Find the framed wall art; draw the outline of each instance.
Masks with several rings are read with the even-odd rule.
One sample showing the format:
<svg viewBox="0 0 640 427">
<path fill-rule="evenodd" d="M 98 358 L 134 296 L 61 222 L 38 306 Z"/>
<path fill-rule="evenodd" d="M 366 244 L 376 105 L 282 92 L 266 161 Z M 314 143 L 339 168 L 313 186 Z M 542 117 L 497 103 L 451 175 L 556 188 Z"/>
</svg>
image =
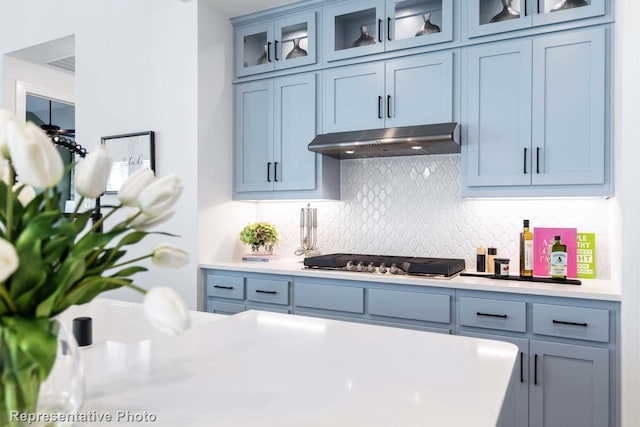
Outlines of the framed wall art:
<svg viewBox="0 0 640 427">
<path fill-rule="evenodd" d="M 148 168 L 155 172 L 154 149 L 154 131 L 142 132 L 102 137 L 101 142 L 106 147 L 112 158 L 112 166 L 110 176 L 107 184 L 106 193 L 112 194 L 118 192 L 123 182 L 134 172 L 139 169 Z"/>
</svg>

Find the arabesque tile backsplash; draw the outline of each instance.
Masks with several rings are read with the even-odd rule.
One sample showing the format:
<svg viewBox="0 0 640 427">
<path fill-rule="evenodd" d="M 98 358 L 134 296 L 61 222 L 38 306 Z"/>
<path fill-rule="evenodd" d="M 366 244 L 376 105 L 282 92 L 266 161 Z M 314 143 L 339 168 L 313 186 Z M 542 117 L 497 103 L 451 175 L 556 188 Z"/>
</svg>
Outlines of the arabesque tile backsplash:
<svg viewBox="0 0 640 427">
<path fill-rule="evenodd" d="M 476 246 L 497 247 L 499 257 L 510 258 L 512 271 L 517 271 L 519 259 L 519 235 L 524 217 L 530 219 L 532 227 L 576 227 L 579 232 L 594 232 L 596 236 L 596 269 L 598 278 L 610 278 L 610 244 L 612 208 L 611 201 L 606 199 L 461 199 L 460 156 L 455 155 L 420 156 L 347 160 L 341 162 L 342 184 L 342 200 L 338 202 L 311 202 L 311 206 L 318 208 L 318 246 L 322 253 L 343 252 L 396 255 L 464 258 L 468 268 L 475 269 Z M 275 224 L 282 236 L 276 251 L 284 257 L 291 257 L 299 242 L 299 210 L 307 204 L 303 202 L 259 203 L 257 219 Z"/>
</svg>

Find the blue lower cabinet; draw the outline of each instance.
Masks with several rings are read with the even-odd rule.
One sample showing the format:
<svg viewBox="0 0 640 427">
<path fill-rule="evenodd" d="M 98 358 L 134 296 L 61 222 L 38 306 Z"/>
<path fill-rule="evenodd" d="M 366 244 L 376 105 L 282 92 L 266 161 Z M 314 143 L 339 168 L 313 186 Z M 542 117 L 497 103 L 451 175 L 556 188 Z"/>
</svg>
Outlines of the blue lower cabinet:
<svg viewBox="0 0 640 427">
<path fill-rule="evenodd" d="M 533 375 L 530 381 L 530 427 L 601 427 L 610 425 L 609 409 L 609 350 L 605 348 L 595 348 L 583 346 L 530 340 L 530 371 Z"/>
<path fill-rule="evenodd" d="M 368 311 L 370 315 L 379 316 L 383 316 L 406 319 L 445 323 L 451 323 L 450 295 L 445 295 L 400 291 L 394 291 L 378 289 L 369 289 L 368 294 Z"/>
<path fill-rule="evenodd" d="M 211 313 L 230 315 L 242 312 L 246 310 L 245 304 L 227 302 L 217 301 L 210 299 L 207 302 L 207 311 Z"/>
<path fill-rule="evenodd" d="M 303 282 L 295 282 L 295 307 L 302 307 L 360 314 L 364 314 L 364 288 L 360 287 L 351 287 L 309 283 Z"/>
</svg>

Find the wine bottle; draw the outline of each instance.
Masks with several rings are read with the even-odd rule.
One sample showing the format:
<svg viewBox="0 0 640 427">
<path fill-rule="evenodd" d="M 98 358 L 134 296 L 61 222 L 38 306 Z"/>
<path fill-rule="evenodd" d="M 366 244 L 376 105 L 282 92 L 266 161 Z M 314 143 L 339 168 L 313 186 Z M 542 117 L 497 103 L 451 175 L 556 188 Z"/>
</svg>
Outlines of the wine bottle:
<svg viewBox="0 0 640 427">
<path fill-rule="evenodd" d="M 566 279 L 567 273 L 567 246 L 561 242 L 561 236 L 554 236 L 554 242 L 551 247 L 550 254 L 550 267 L 549 269 L 550 277 L 554 279 Z"/>
<path fill-rule="evenodd" d="M 530 230 L 529 225 L 529 220 L 525 219 L 523 222 L 523 232 L 520 233 L 520 276 L 525 277 L 533 277 L 533 262 L 534 258 L 533 243 L 533 234 Z"/>
</svg>

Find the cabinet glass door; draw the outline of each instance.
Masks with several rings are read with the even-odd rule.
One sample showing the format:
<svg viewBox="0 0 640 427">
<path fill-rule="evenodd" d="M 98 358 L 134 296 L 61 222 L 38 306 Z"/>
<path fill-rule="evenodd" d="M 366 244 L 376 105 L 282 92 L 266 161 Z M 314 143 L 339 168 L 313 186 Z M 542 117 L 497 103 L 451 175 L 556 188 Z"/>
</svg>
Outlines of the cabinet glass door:
<svg viewBox="0 0 640 427">
<path fill-rule="evenodd" d="M 603 15 L 605 14 L 605 7 L 604 0 L 537 0 L 534 3 L 537 9 L 533 21 L 534 25 L 540 25 L 586 18 Z"/>
<path fill-rule="evenodd" d="M 528 0 L 474 0 L 468 2 L 468 13 L 469 23 L 468 27 L 469 37 L 474 37 L 503 32 L 515 30 L 531 26 L 532 22 L 531 12 L 527 3 Z"/>
<path fill-rule="evenodd" d="M 274 47 L 272 42 L 273 38 L 273 24 L 271 20 L 270 22 L 257 24 L 238 28 L 236 34 L 236 75 L 243 76 L 258 73 L 272 71 L 274 68 Z"/>
<path fill-rule="evenodd" d="M 280 69 L 303 65 L 314 64 L 316 61 L 316 42 L 315 38 L 316 30 L 316 19 L 315 12 L 299 14 L 276 21 L 275 26 L 274 55 L 275 68 Z"/>
<path fill-rule="evenodd" d="M 351 2 L 347 4 L 341 3 L 331 6 L 327 6 L 324 11 L 325 45 L 326 58 L 330 61 L 377 53 L 384 51 L 384 34 L 385 30 L 384 15 L 384 4 L 383 0 L 373 2 L 368 1 Z"/>
<path fill-rule="evenodd" d="M 452 0 L 388 0 L 387 5 L 386 38 L 387 50 L 439 43 L 452 40 Z"/>
</svg>

